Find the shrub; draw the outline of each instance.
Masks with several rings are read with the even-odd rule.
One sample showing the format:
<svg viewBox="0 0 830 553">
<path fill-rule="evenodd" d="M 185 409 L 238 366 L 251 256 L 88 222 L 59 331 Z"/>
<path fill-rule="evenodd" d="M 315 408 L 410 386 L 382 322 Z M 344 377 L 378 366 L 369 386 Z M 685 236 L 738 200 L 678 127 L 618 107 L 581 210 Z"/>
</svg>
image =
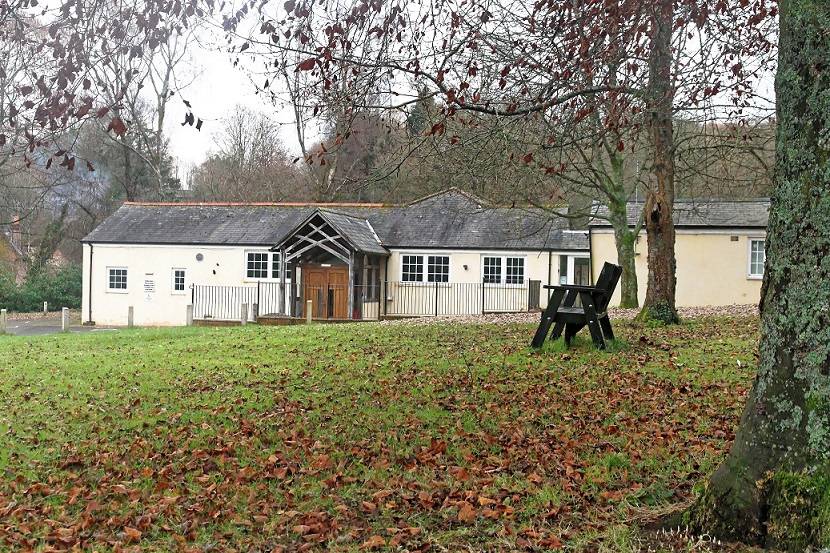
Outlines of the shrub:
<svg viewBox="0 0 830 553">
<path fill-rule="evenodd" d="M 15 284 L 13 276 L 7 273 L 0 273 L 0 306 L 10 311 L 25 312 L 40 311 L 45 300 L 51 310 L 58 310 L 63 307 L 74 308 L 79 308 L 81 304 L 82 282 L 82 271 L 79 265 L 70 265 L 53 271 L 45 271 L 30 275 L 26 282 L 19 286 Z"/>
</svg>

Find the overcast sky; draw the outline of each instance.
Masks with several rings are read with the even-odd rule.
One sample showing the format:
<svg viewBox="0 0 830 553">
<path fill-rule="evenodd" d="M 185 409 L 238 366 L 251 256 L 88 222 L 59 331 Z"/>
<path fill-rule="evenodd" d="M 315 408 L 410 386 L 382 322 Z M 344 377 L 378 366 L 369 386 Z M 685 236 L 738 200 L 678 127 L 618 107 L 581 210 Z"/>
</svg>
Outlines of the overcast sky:
<svg viewBox="0 0 830 553">
<path fill-rule="evenodd" d="M 255 89 L 245 72 L 232 65 L 230 56 L 214 45 L 206 43 L 194 43 L 191 47 L 192 60 L 191 67 L 182 72 L 181 81 L 194 80 L 180 95 L 191 102 L 195 116 L 204 120 L 201 131 L 196 131 L 194 127 L 181 125 L 188 110 L 181 100 L 174 99 L 169 106 L 169 115 L 166 122 L 166 131 L 170 141 L 171 153 L 178 159 L 180 171 L 187 172 L 189 168 L 202 162 L 215 148 L 214 137 L 221 128 L 222 118 L 234 110 L 236 105 L 242 105 L 256 111 L 264 112 L 280 127 L 286 149 L 292 152 L 299 152 L 291 109 L 271 105 L 267 99 L 255 94 Z"/>
</svg>

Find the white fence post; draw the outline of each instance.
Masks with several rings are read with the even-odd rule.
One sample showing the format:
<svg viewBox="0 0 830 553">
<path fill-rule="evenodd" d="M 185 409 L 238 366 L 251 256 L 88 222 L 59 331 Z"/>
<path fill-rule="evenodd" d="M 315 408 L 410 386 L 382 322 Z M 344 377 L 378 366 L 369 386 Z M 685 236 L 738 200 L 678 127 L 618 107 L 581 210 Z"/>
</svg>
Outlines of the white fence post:
<svg viewBox="0 0 830 553">
<path fill-rule="evenodd" d="M 69 308 L 63 307 L 61 311 L 61 328 L 62 332 L 69 332 Z"/>
<path fill-rule="evenodd" d="M 134 306 L 129 306 L 128 309 L 128 313 L 127 324 L 128 328 L 133 328 L 134 326 Z"/>
<path fill-rule="evenodd" d="M 49 302 L 45 301 L 43 303 L 43 313 L 45 316 L 48 312 L 48 303 Z"/>
<path fill-rule="evenodd" d="M 188 304 L 186 310 L 186 326 L 193 326 L 193 304 Z"/>
<path fill-rule="evenodd" d="M 306 303 L 306 323 L 309 324 L 312 322 L 312 312 L 313 304 L 312 300 L 307 300 Z"/>
<path fill-rule="evenodd" d="M 246 325 L 248 321 L 248 304 L 242 302 L 241 306 L 241 310 L 240 319 L 241 325 Z"/>
<path fill-rule="evenodd" d="M 1 309 L 0 312 L 0 334 L 5 334 L 7 331 L 7 309 Z"/>
</svg>

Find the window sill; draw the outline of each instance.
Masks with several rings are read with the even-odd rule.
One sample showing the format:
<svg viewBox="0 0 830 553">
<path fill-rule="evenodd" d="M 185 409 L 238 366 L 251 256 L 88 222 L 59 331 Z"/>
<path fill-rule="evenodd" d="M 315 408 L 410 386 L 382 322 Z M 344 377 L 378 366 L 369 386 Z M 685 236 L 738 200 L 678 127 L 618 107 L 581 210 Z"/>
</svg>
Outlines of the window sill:
<svg viewBox="0 0 830 553">
<path fill-rule="evenodd" d="M 106 293 L 117 294 L 128 294 L 130 290 L 126 289 L 111 289 L 107 288 Z"/>
<path fill-rule="evenodd" d="M 747 275 L 747 280 L 763 280 L 763 275 L 754 275 L 751 274 Z"/>
</svg>

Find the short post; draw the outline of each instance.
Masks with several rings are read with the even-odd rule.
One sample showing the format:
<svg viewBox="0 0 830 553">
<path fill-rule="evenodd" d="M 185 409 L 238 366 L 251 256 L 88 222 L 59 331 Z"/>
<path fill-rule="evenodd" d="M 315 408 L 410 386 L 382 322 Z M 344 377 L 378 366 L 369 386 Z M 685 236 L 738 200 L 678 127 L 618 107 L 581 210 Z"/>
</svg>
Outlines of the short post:
<svg viewBox="0 0 830 553">
<path fill-rule="evenodd" d="M 45 301 L 43 303 L 43 313 L 45 316 L 48 312 L 48 303 L 49 302 Z"/>
<path fill-rule="evenodd" d="M 252 321 L 256 321 L 258 320 L 259 312 L 259 304 L 254 302 L 251 306 L 251 319 Z"/>
<path fill-rule="evenodd" d="M 188 304 L 186 308 L 186 326 L 193 326 L 193 306 L 192 304 Z"/>
<path fill-rule="evenodd" d="M 128 309 L 128 321 L 127 325 L 129 329 L 134 327 L 134 306 L 129 306 Z"/>
<path fill-rule="evenodd" d="M 7 331 L 7 309 L 1 309 L 0 312 L 0 334 L 5 334 Z"/>
<path fill-rule="evenodd" d="M 313 305 L 312 300 L 307 300 L 306 303 L 306 323 L 309 324 L 312 322 L 312 311 Z"/>
<path fill-rule="evenodd" d="M 241 306 L 241 310 L 240 319 L 241 325 L 246 325 L 248 321 L 248 304 L 242 302 Z"/>
<path fill-rule="evenodd" d="M 69 308 L 63 307 L 61 311 L 61 328 L 62 332 L 69 332 Z"/>
</svg>

